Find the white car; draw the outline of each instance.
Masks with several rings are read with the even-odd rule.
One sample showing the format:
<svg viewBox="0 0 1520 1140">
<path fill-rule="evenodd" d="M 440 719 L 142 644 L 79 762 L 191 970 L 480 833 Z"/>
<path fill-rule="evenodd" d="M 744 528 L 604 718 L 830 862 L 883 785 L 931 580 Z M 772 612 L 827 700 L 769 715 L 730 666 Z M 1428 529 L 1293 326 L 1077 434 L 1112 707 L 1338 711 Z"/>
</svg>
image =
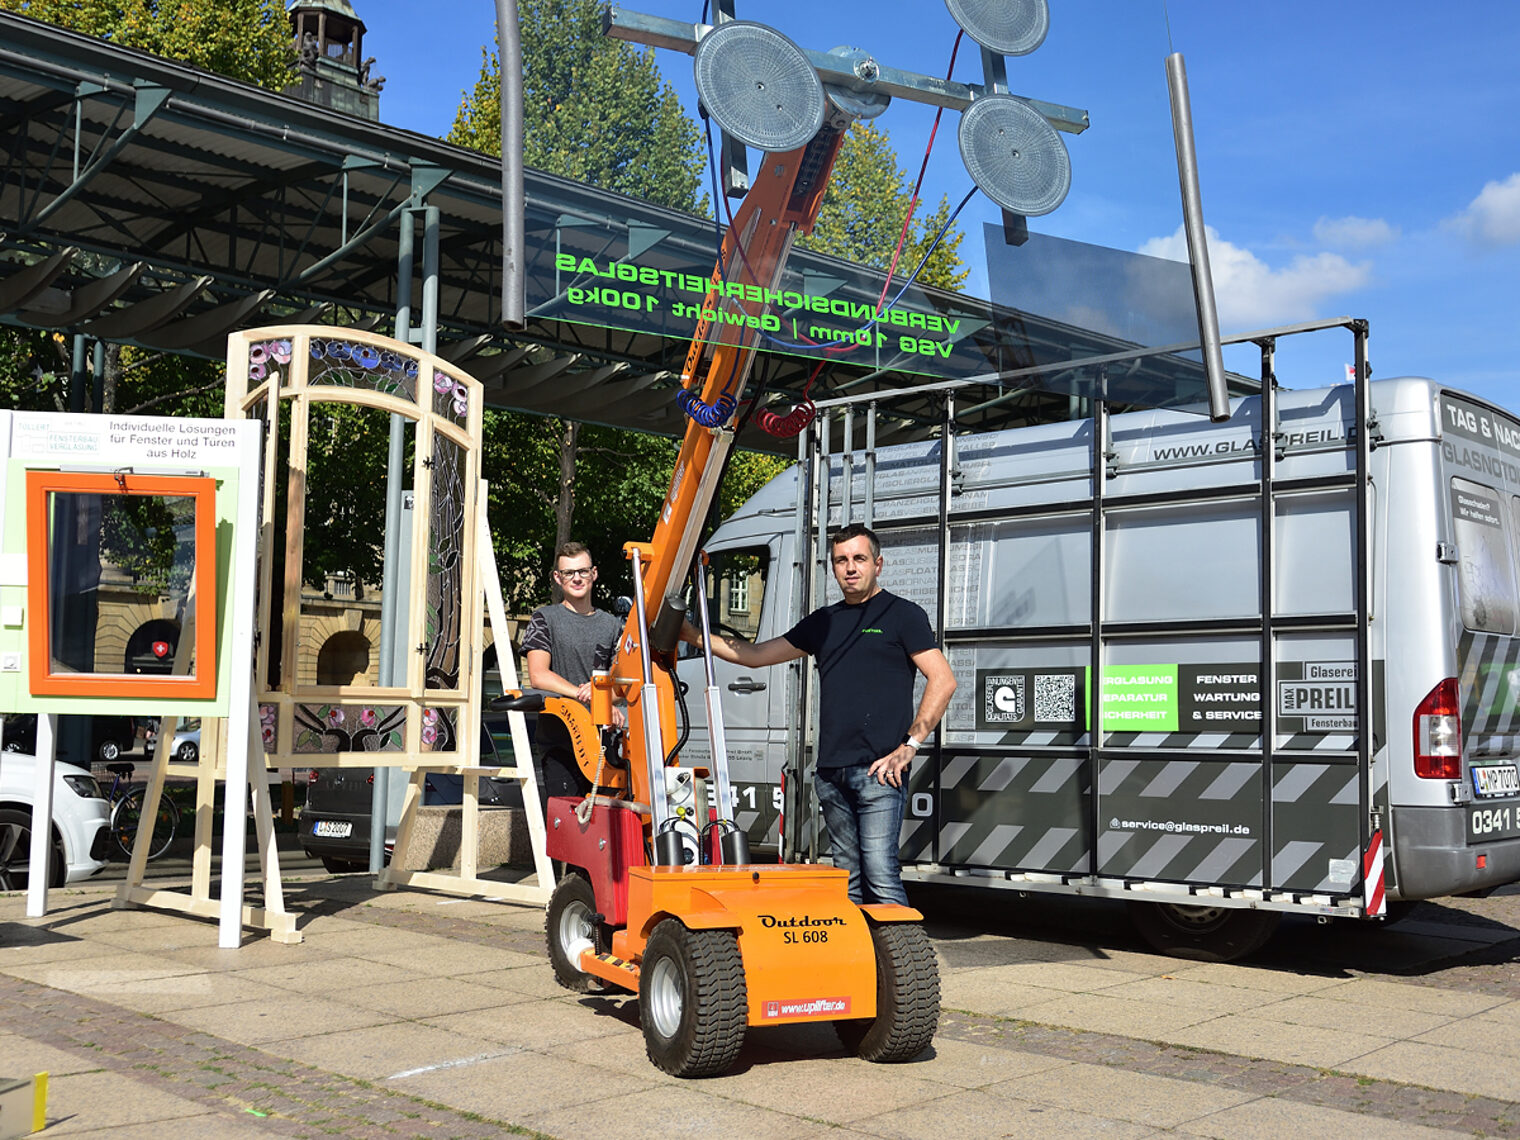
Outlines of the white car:
<svg viewBox="0 0 1520 1140">
<path fill-rule="evenodd" d="M 109 841 L 109 807 L 98 781 L 85 770 L 63 761 L 54 764 L 53 809 L 54 840 L 48 885 L 55 887 L 87 878 L 104 869 Z M 36 758 L 24 752 L 0 751 L 0 892 L 25 890 L 28 880 Z"/>
<path fill-rule="evenodd" d="M 201 731 L 200 719 L 196 718 L 182 721 L 171 742 L 170 757 L 174 762 L 192 764 L 198 761 Z"/>
</svg>

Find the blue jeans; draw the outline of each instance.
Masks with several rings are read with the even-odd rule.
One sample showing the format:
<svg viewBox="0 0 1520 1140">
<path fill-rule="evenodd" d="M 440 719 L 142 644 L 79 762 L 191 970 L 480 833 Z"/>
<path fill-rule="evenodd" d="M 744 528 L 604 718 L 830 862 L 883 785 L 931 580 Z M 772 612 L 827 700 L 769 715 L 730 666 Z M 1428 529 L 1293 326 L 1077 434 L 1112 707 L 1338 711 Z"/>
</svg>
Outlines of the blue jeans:
<svg viewBox="0 0 1520 1140">
<path fill-rule="evenodd" d="M 906 782 L 897 788 L 868 775 L 866 764 L 840 768 L 818 768 L 815 773 L 815 789 L 830 836 L 834 865 L 849 872 L 848 893 L 855 903 L 895 903 L 907 906 L 907 897 L 901 882 L 899 852 L 901 827 L 907 800 Z"/>
</svg>

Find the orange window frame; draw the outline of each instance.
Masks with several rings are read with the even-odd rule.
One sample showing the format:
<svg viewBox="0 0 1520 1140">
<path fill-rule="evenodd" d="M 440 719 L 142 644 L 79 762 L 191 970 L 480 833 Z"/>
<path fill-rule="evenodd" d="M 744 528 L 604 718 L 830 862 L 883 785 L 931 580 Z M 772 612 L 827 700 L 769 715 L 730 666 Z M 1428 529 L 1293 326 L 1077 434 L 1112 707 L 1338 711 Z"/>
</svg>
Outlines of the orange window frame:
<svg viewBox="0 0 1520 1140">
<path fill-rule="evenodd" d="M 140 475 L 129 473 L 32 470 L 26 472 L 29 635 L 29 690 L 34 695 L 83 696 L 118 698 L 215 698 L 217 682 L 216 637 L 216 479 L 203 476 Z M 147 676 L 99 673 L 52 673 L 49 639 L 50 621 L 50 548 L 48 495 L 58 493 L 118 495 L 161 495 L 194 499 L 194 672 L 184 676 Z"/>
</svg>

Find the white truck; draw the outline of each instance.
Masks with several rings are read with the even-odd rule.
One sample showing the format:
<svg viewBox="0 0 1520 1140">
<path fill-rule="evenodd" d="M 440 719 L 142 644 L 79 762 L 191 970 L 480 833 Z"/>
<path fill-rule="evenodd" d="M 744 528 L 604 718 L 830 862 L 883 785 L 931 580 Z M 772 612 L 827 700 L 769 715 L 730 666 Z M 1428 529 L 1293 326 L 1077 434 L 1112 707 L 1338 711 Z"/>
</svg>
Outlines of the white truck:
<svg viewBox="0 0 1520 1140">
<path fill-rule="evenodd" d="M 762 489 L 710 537 L 709 599 L 714 623 L 761 640 L 784 633 L 801 614 L 829 600 L 820 521 L 867 521 L 883 540 L 883 586 L 921 604 L 935 622 L 960 687 L 936 738 L 915 763 L 901 845 L 905 879 L 1127 899 L 1143 936 L 1166 952 L 1222 961 L 1260 947 L 1284 912 L 1377 919 L 1417 900 L 1489 890 L 1520 879 L 1520 419 L 1427 378 L 1367 382 L 1362 327 L 1358 384 L 1241 398 L 1224 424 L 1180 410 L 1110 414 L 1100 401 L 1092 418 L 830 456 L 816 433 L 807 458 Z M 826 855 L 826 838 L 809 806 L 814 687 L 808 662 L 758 672 L 718 662 L 738 819 L 754 845 L 801 857 Z"/>
</svg>

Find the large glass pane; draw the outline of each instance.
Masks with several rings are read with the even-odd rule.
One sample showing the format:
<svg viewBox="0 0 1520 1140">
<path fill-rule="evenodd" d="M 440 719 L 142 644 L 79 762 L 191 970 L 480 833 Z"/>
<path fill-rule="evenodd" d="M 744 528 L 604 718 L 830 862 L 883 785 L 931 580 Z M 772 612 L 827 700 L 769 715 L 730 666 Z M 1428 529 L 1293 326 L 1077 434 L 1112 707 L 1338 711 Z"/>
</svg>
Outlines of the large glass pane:
<svg viewBox="0 0 1520 1140">
<path fill-rule="evenodd" d="M 387 459 L 393 416 L 381 410 L 340 403 L 313 402 L 309 406 L 305 518 L 304 522 L 297 677 L 302 686 L 378 686 L 381 682 Z M 406 637 L 411 510 L 403 508 L 400 523 L 396 630 L 391 649 L 404 645 Z M 404 457 L 400 473 L 404 501 L 411 499 L 414 423 L 395 416 L 404 433 Z M 405 684 L 405 656 L 399 657 L 398 683 Z"/>
<path fill-rule="evenodd" d="M 195 670 L 190 653 L 177 660 L 178 640 L 194 578 L 196 500 L 188 496 L 54 492 L 48 494 L 49 552 L 49 672 L 53 674 L 153 675 L 194 676 Z"/>
<path fill-rule="evenodd" d="M 709 620 L 714 632 L 737 634 L 747 640 L 755 640 L 759 631 L 770 564 L 769 547 L 760 546 L 714 552 L 710 555 L 706 585 L 708 594 Z"/>
<path fill-rule="evenodd" d="M 1450 482 L 1453 529 L 1459 552 L 1459 585 L 1461 617 L 1466 628 L 1481 632 L 1512 634 L 1515 629 L 1516 597 L 1501 499 L 1492 488 L 1454 477 Z"/>
<path fill-rule="evenodd" d="M 460 682 L 461 640 L 464 613 L 463 590 L 466 501 L 466 452 L 442 435 L 435 436 L 431 469 L 431 516 L 429 520 L 425 634 L 426 653 L 425 686 L 431 689 L 456 690 Z"/>
</svg>

